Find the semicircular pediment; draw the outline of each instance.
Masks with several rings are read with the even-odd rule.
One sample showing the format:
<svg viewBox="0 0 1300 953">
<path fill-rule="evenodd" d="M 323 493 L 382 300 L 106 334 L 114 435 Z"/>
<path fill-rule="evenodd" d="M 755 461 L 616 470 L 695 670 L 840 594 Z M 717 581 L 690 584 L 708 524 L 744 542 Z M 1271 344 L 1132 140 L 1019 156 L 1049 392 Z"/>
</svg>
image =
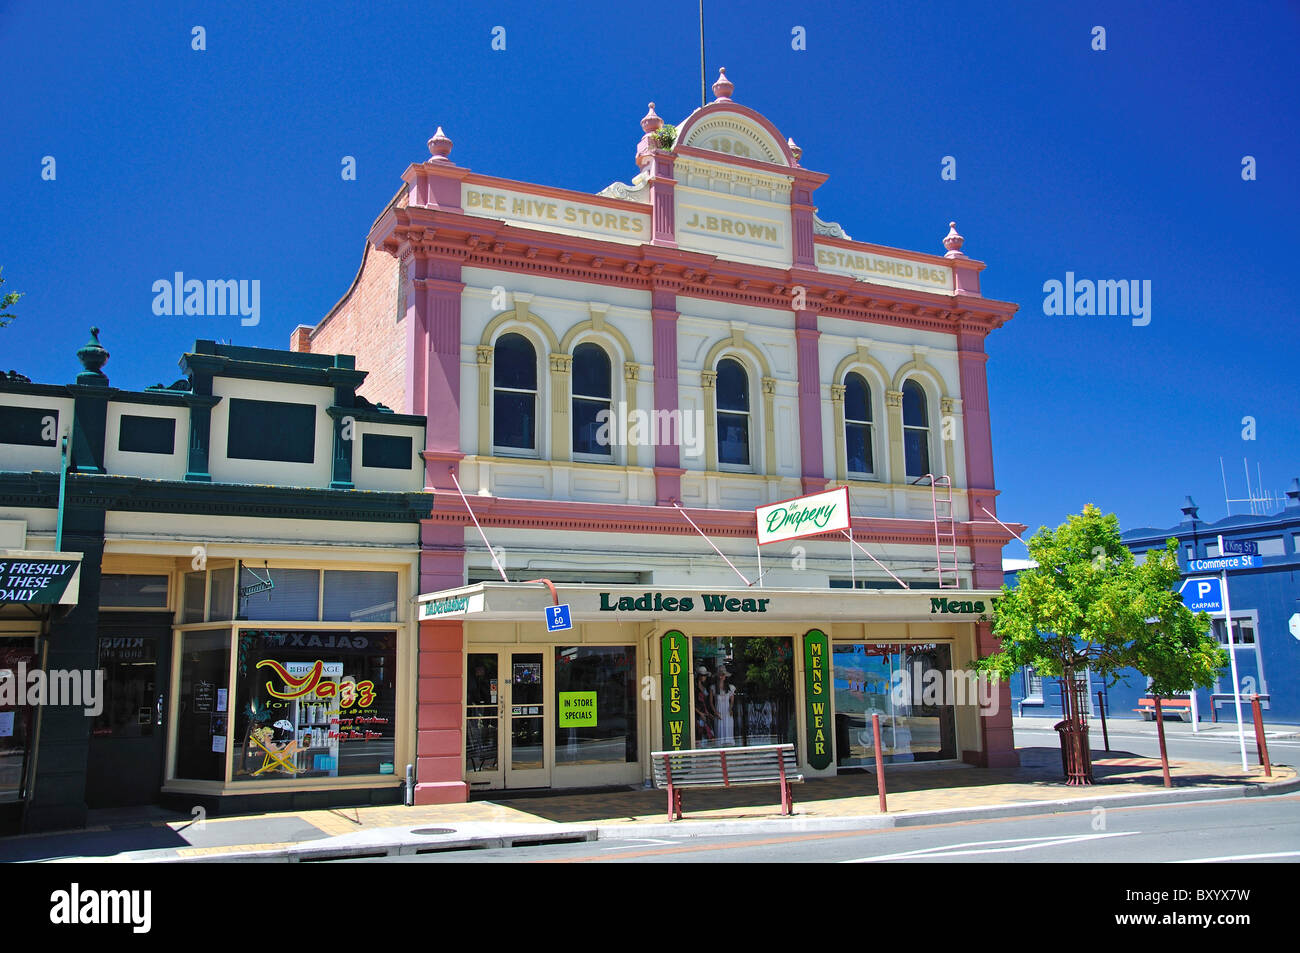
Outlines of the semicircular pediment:
<svg viewBox="0 0 1300 953">
<path fill-rule="evenodd" d="M 774 138 L 771 133 L 753 120 L 739 113 L 727 110 L 705 116 L 690 126 L 680 144 L 725 155 L 732 155 L 747 159 L 789 166 L 783 145 Z"/>
</svg>

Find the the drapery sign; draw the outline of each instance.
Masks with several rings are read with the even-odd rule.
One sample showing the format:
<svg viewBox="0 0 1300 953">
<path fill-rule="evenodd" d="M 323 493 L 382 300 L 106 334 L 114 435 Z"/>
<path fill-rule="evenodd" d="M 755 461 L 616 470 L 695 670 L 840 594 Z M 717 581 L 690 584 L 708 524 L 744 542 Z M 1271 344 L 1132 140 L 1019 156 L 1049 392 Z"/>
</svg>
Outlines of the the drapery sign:
<svg viewBox="0 0 1300 953">
<path fill-rule="evenodd" d="M 756 508 L 757 542 L 761 545 L 848 529 L 850 524 L 848 487 L 838 488 Z"/>
</svg>

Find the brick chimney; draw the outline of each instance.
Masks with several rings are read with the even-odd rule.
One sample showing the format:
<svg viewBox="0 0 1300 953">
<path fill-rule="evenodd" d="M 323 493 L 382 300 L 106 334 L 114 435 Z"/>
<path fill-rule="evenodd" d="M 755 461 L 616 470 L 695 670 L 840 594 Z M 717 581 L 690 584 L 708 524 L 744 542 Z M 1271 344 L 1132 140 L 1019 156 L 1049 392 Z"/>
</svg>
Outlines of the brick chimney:
<svg viewBox="0 0 1300 953">
<path fill-rule="evenodd" d="M 314 329 L 310 326 L 304 325 L 299 325 L 293 331 L 291 335 L 290 350 L 295 352 L 306 353 L 311 353 L 310 339 L 311 334 Z"/>
</svg>

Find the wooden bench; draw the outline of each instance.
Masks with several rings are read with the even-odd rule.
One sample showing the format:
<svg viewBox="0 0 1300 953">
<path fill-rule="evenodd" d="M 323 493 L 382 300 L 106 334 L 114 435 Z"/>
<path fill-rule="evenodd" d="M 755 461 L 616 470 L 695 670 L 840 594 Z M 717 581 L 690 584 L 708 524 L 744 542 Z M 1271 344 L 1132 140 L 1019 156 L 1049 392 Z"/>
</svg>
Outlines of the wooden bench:
<svg viewBox="0 0 1300 953">
<path fill-rule="evenodd" d="M 1210 710 L 1212 722 L 1217 723 L 1217 710 L 1220 704 L 1232 703 L 1235 710 L 1234 693 L 1211 693 L 1210 698 Z M 1250 717 L 1249 713 L 1252 694 L 1240 693 L 1243 712 L 1248 719 Z M 1270 705 L 1270 694 L 1266 693 L 1257 695 L 1263 709 L 1268 709 Z"/>
<path fill-rule="evenodd" d="M 1161 698 L 1161 705 L 1162 713 L 1176 712 L 1181 720 L 1190 721 L 1191 707 L 1191 698 Z M 1132 710 L 1143 714 L 1143 720 L 1149 721 L 1154 720 L 1155 709 L 1154 704 L 1154 698 L 1148 697 L 1139 698 L 1140 707 Z M 1182 718 L 1185 713 L 1188 718 Z"/>
<path fill-rule="evenodd" d="M 790 786 L 794 782 L 802 782 L 793 744 L 769 745 L 653 752 L 651 756 L 655 787 L 667 790 L 669 821 L 682 819 L 682 789 L 688 787 L 726 787 L 772 783 L 779 783 L 782 815 L 792 814 L 794 801 Z"/>
</svg>

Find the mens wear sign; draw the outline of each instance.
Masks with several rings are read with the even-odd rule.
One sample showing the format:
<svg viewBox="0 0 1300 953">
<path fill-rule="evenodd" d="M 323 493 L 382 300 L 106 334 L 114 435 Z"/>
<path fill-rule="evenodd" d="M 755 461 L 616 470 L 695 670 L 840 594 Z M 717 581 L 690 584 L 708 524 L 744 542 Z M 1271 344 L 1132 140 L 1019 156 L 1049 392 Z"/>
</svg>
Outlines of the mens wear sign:
<svg viewBox="0 0 1300 953">
<path fill-rule="evenodd" d="M 763 545 L 792 539 L 848 529 L 850 524 L 848 488 L 842 487 L 836 489 L 755 508 L 758 544 Z"/>
</svg>

